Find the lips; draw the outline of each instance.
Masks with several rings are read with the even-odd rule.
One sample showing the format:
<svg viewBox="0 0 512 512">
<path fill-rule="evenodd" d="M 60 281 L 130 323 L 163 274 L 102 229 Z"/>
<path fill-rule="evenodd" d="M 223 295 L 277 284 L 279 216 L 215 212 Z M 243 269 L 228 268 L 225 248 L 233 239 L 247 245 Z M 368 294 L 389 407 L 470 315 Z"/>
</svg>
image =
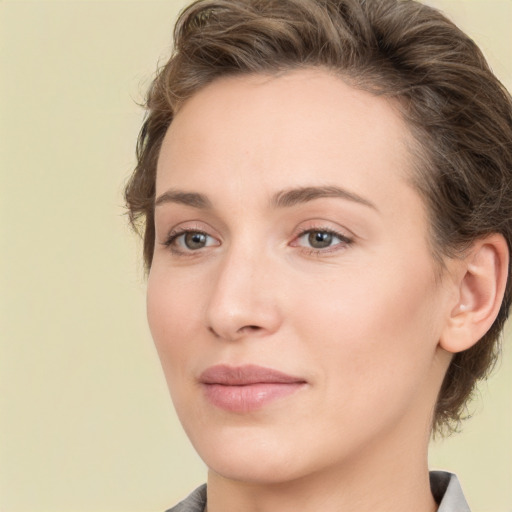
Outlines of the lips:
<svg viewBox="0 0 512 512">
<path fill-rule="evenodd" d="M 274 401 L 291 395 L 306 385 L 306 381 L 302 378 L 294 376 L 272 369 L 254 365 L 247 365 L 236 367 L 224 365 L 219 365 L 208 368 L 200 375 L 199 380 L 203 388 L 207 400 L 215 406 L 231 412 L 247 412 L 257 410 Z"/>
</svg>

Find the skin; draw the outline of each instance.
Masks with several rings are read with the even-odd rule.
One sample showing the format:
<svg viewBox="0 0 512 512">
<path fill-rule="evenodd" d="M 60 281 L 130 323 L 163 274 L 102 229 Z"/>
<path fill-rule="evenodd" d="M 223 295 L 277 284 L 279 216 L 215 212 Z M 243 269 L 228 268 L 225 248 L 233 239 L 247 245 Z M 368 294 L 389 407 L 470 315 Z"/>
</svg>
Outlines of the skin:
<svg viewBox="0 0 512 512">
<path fill-rule="evenodd" d="M 436 505 L 430 493 L 426 458 L 433 406 L 451 355 L 439 345 L 458 301 L 460 272 L 450 270 L 439 280 L 429 246 L 425 204 L 407 180 L 411 172 L 410 133 L 390 101 L 353 88 L 324 70 L 292 71 L 278 77 L 250 76 L 218 79 L 185 102 L 166 134 L 158 161 L 155 252 L 148 283 L 148 319 L 177 413 L 192 443 L 208 467 L 208 512 L 245 511 L 435 510 Z M 300 377 L 307 383 L 296 392 L 248 413 L 230 412 L 215 406 L 206 398 L 198 377 L 206 368 L 219 364 L 237 365 L 256 364 Z M 337 187 L 349 193 L 344 197 L 322 197 L 276 207 L 275 195 L 296 187 Z M 311 248 L 309 233 L 319 237 L 328 230 L 337 233 L 326 248 Z M 206 234 L 206 245 L 187 247 L 182 229 Z M 201 204 L 175 191 L 202 194 L 209 204 Z"/>
</svg>

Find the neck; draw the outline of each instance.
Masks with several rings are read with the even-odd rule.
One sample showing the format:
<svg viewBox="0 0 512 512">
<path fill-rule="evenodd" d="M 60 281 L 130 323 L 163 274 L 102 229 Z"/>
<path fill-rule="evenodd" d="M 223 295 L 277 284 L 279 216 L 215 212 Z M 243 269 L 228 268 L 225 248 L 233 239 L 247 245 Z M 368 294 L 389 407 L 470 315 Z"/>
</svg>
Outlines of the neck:
<svg viewBox="0 0 512 512">
<path fill-rule="evenodd" d="M 418 445 L 417 441 L 406 437 L 399 437 L 384 450 L 374 446 L 366 446 L 350 459 L 339 464 L 291 481 L 275 482 L 245 482 L 228 479 L 210 471 L 208 481 L 208 512 L 276 512 L 311 512 L 321 510 L 325 512 L 360 512 L 364 511 L 381 512 L 408 512 L 412 510 L 419 512 L 434 512 L 437 507 L 430 490 L 427 459 L 428 436 L 421 450 L 412 448 Z"/>
</svg>

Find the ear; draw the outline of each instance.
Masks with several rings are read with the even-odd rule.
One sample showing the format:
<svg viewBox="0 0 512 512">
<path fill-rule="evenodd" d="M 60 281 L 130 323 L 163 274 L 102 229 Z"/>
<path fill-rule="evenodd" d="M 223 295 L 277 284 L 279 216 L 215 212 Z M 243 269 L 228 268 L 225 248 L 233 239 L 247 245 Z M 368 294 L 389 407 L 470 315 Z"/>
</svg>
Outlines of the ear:
<svg viewBox="0 0 512 512">
<path fill-rule="evenodd" d="M 463 351 L 471 347 L 483 337 L 492 325 L 500 309 L 504 294 L 508 275 L 509 259 L 509 252 L 507 244 L 502 234 L 493 234 L 475 242 L 464 258 L 454 261 L 453 283 L 456 288 L 455 298 L 451 305 L 451 310 L 440 339 L 440 346 L 448 352 L 455 353 Z"/>
</svg>

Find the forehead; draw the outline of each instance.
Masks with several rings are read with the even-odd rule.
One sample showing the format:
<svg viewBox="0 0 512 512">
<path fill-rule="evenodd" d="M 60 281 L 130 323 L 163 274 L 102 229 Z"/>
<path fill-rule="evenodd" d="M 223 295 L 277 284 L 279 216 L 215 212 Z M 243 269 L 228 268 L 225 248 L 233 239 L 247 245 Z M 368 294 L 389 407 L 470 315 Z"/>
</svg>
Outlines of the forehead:
<svg viewBox="0 0 512 512">
<path fill-rule="evenodd" d="M 197 93 L 184 103 L 170 127 L 163 142 L 157 169 L 157 194 L 168 188 L 196 189 L 213 196 L 232 192 L 241 195 L 271 194 L 277 190 L 297 186 L 336 184 L 351 189 L 355 194 L 382 196 L 393 192 L 391 185 L 399 182 L 403 185 L 410 174 L 412 137 L 405 123 L 390 101 L 350 86 L 339 77 L 319 68 L 293 71 L 278 76 L 248 75 L 218 79 Z"/>
</svg>

